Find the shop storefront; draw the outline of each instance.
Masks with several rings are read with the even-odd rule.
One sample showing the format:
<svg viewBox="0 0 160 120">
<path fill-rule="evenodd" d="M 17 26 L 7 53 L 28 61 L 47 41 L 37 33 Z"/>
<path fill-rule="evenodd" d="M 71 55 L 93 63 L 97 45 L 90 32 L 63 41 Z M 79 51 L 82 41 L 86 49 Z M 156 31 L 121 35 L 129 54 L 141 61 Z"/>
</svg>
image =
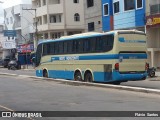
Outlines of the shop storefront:
<svg viewBox="0 0 160 120">
<path fill-rule="evenodd" d="M 20 60 L 21 65 L 31 64 L 31 60 L 30 62 L 31 56 L 31 52 L 34 51 L 34 45 L 32 44 L 23 44 L 25 45 L 21 45 L 17 46 L 18 58 L 19 62 Z"/>
<path fill-rule="evenodd" d="M 158 68 L 160 68 L 160 14 L 155 14 L 157 15 L 151 15 L 146 17 L 146 29 L 147 37 L 148 57 L 148 61 L 150 64 L 150 66 Z"/>
</svg>

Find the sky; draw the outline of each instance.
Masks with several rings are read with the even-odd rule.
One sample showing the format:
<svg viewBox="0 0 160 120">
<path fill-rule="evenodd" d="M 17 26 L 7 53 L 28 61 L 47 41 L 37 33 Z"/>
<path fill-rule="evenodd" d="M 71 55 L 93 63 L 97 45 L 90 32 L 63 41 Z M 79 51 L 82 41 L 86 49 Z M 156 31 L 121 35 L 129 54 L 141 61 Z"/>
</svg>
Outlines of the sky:
<svg viewBox="0 0 160 120">
<path fill-rule="evenodd" d="M 3 23 L 4 19 L 3 21 L 4 18 L 3 16 L 4 12 L 3 14 L 3 9 L 14 6 L 14 5 L 23 4 L 31 4 L 31 0 L 0 0 L 0 1 L 4 3 L 0 3 L 0 23 Z"/>
</svg>

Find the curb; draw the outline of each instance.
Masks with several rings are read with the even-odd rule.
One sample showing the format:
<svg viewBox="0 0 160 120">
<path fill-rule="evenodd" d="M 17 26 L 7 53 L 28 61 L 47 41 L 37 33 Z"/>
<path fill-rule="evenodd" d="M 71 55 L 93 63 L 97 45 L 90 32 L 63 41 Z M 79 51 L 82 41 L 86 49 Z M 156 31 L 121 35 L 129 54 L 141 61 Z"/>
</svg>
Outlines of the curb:
<svg viewBox="0 0 160 120">
<path fill-rule="evenodd" d="M 148 88 L 136 87 L 125 86 L 117 85 L 104 84 L 98 83 L 90 83 L 84 82 L 74 81 L 61 79 L 57 79 L 47 78 L 32 76 L 26 75 L 21 75 L 6 73 L 0 73 L 0 75 L 4 75 L 11 76 L 21 77 L 23 76 L 23 77 L 36 79 L 43 80 L 52 81 L 65 84 L 70 85 L 81 86 L 79 85 L 84 86 L 90 86 L 94 87 L 107 88 L 111 88 L 113 89 L 124 90 L 137 92 L 148 93 L 159 94 L 160 96 L 160 90 L 158 89 L 152 89 Z"/>
<path fill-rule="evenodd" d="M 35 71 L 35 69 L 20 69 L 22 70 L 31 71 L 29 70 Z"/>
</svg>

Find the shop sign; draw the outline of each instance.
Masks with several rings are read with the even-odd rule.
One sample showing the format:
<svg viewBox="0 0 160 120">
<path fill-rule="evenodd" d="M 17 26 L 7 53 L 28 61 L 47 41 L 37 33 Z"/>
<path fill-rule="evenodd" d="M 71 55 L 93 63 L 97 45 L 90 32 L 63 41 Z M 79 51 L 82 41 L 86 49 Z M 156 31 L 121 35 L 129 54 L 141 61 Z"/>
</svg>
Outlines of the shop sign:
<svg viewBox="0 0 160 120">
<path fill-rule="evenodd" d="M 2 48 L 5 49 L 11 49 L 16 48 L 16 43 L 13 41 L 2 41 Z"/>
<path fill-rule="evenodd" d="M 146 24 L 147 28 L 154 27 L 160 27 L 160 14 L 156 15 L 149 16 L 148 15 L 147 20 Z"/>
<path fill-rule="evenodd" d="M 25 44 L 23 45 L 18 45 L 17 48 L 17 52 L 22 53 L 30 52 L 34 51 L 34 45 L 32 44 Z"/>
</svg>

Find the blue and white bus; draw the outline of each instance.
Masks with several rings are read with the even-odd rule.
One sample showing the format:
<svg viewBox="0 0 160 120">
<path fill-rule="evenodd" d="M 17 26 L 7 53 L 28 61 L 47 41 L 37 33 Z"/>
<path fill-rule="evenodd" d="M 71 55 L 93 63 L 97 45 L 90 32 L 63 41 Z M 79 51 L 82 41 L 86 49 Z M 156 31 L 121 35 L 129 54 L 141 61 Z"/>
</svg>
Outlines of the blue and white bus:
<svg viewBox="0 0 160 120">
<path fill-rule="evenodd" d="M 53 40 L 48 40 L 40 43 L 37 47 L 35 63 L 36 63 L 36 75 L 39 77 L 44 77 L 62 79 L 73 80 L 77 81 L 94 82 L 110 83 L 121 84 L 119 83 L 132 80 L 136 81 L 137 80 L 142 80 L 146 79 L 147 75 L 146 71 L 147 67 L 146 60 L 147 60 L 146 47 L 146 35 L 142 32 L 135 30 L 119 30 L 103 33 L 85 33 L 69 36 L 63 37 L 59 39 Z"/>
</svg>

